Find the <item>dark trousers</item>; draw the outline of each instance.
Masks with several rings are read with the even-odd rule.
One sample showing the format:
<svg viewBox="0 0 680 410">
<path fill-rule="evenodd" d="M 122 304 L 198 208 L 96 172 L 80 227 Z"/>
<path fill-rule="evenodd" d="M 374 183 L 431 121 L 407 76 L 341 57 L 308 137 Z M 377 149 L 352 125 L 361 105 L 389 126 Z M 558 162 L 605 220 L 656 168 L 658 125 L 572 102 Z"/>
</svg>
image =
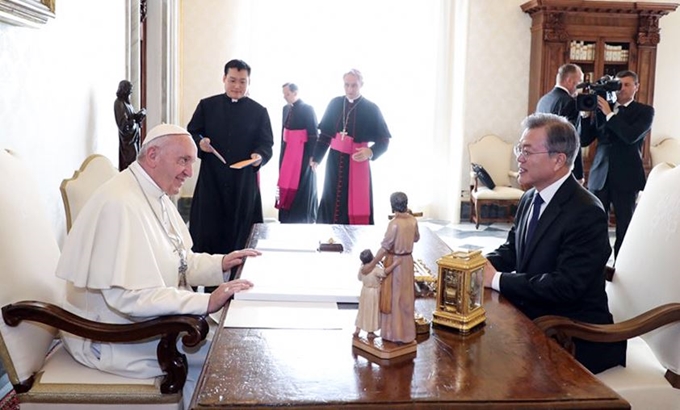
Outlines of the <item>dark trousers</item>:
<svg viewBox="0 0 680 410">
<path fill-rule="evenodd" d="M 622 243 L 631 220 L 636 204 L 636 199 L 638 192 L 633 190 L 624 190 L 611 188 L 610 183 L 607 181 L 602 189 L 593 192 L 601 202 L 609 218 L 609 207 L 613 205 L 616 219 L 616 238 L 614 246 L 614 252 L 615 258 L 617 257 Z"/>
<path fill-rule="evenodd" d="M 620 365 L 626 367 L 626 358 L 627 340 L 611 343 L 600 343 L 587 341 L 575 338 L 574 340 L 575 348 L 575 358 L 589 370 L 594 374 L 596 374 L 613 367 Z"/>
</svg>

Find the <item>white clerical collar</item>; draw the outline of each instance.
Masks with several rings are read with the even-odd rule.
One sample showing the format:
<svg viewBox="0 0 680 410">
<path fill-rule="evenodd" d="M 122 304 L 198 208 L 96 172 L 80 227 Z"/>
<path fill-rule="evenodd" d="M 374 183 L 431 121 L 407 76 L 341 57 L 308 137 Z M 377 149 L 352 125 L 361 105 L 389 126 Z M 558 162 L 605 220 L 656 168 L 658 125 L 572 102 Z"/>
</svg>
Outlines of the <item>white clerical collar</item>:
<svg viewBox="0 0 680 410">
<path fill-rule="evenodd" d="M 149 188 L 155 191 L 150 193 L 153 197 L 157 198 L 161 198 L 163 195 L 167 195 L 157 184 L 152 178 L 137 161 L 130 164 L 129 168 L 134 168 L 130 171 L 136 175 L 142 177 L 150 186 Z"/>
<path fill-rule="evenodd" d="M 347 97 L 346 98 L 350 104 L 355 102 L 356 101 L 361 98 L 361 95 L 358 96 L 358 97 L 354 99 L 349 99 L 351 98 Z"/>
</svg>

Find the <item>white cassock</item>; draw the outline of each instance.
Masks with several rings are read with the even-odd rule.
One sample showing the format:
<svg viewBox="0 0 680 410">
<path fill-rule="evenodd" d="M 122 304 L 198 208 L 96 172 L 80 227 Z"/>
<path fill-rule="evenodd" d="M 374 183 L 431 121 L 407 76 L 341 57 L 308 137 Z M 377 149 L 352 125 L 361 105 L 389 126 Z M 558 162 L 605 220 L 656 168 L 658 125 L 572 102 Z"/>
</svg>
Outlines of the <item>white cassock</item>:
<svg viewBox="0 0 680 410">
<path fill-rule="evenodd" d="M 67 293 L 63 308 L 93 321 L 126 324 L 162 315 L 181 314 L 206 315 L 210 294 L 195 293 L 188 287 L 179 287 L 180 256 L 168 233 L 175 233 L 180 236 L 187 253 L 187 285 L 217 286 L 224 281 L 221 263 L 223 255 L 210 255 L 191 252 L 192 241 L 188 230 L 175 206 L 136 161 L 130 167 L 113 178 L 95 192 L 79 214 L 65 242 L 56 272 L 57 276 L 68 281 Z M 158 365 L 156 353 L 158 339 L 141 343 L 100 343 L 65 333 L 62 337 L 67 349 L 77 361 L 87 366 L 120 375 L 137 378 L 150 378 L 163 374 Z M 209 343 L 205 343 L 198 353 L 186 355 L 191 368 L 193 363 L 200 371 Z M 189 382 L 185 388 L 185 401 L 190 399 Z"/>
</svg>

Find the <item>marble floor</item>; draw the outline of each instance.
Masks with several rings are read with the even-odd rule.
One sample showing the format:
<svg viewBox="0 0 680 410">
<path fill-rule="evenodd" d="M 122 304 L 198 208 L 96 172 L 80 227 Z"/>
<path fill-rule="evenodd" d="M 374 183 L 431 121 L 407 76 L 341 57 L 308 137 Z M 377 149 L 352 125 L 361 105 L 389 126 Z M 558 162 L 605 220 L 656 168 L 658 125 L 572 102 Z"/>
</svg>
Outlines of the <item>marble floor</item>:
<svg viewBox="0 0 680 410">
<path fill-rule="evenodd" d="M 479 229 L 476 229 L 473 223 L 465 222 L 454 224 L 446 221 L 427 219 L 419 219 L 419 226 L 425 226 L 437 234 L 447 245 L 453 249 L 473 250 L 482 249 L 485 254 L 495 249 L 505 241 L 512 224 L 504 223 L 480 224 Z M 610 242 L 612 247 L 612 253 L 609 260 L 608 265 L 613 266 L 614 260 L 613 251 L 613 247 L 615 239 L 615 228 L 610 226 L 609 231 Z"/>
<path fill-rule="evenodd" d="M 428 228 L 439 236 L 447 245 L 453 249 L 472 250 L 482 249 L 484 254 L 493 250 L 504 242 L 512 225 L 505 223 L 496 223 L 485 225 L 480 225 L 478 230 L 473 223 L 465 223 L 455 224 L 444 221 L 428 219 L 420 219 L 419 226 Z"/>
</svg>

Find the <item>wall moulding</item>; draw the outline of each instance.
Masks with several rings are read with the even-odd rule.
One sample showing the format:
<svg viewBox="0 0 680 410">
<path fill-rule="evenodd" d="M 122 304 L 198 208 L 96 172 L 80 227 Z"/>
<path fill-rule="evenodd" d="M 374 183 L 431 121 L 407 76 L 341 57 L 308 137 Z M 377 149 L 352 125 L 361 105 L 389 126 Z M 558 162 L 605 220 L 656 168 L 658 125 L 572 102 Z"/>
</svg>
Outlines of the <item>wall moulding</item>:
<svg viewBox="0 0 680 410">
<path fill-rule="evenodd" d="M 20 26 L 38 28 L 45 24 L 51 18 L 55 18 L 55 6 L 56 0 L 0 0 L 0 24 L 5 23 Z"/>
<path fill-rule="evenodd" d="M 673 11 L 678 7 L 678 3 L 670 3 L 631 1 L 607 1 L 585 0 L 531 0 L 521 5 L 522 10 L 530 15 L 541 11 L 564 12 L 596 13 L 607 14 L 620 14 L 656 15 L 663 16 Z"/>
</svg>

